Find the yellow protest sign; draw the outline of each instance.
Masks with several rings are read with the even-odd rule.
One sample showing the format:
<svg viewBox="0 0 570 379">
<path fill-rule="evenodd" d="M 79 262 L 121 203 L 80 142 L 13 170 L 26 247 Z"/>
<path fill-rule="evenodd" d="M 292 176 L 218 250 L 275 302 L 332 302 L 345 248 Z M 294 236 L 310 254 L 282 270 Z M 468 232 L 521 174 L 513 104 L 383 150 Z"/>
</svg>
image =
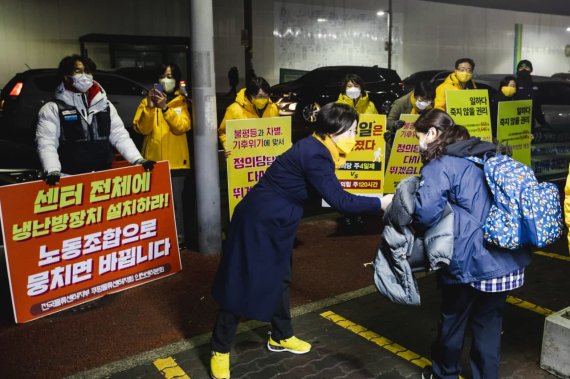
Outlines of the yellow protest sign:
<svg viewBox="0 0 570 379">
<path fill-rule="evenodd" d="M 231 152 L 227 160 L 228 193 L 230 216 L 231 217 L 236 206 L 241 200 L 254 186 L 277 157 L 290 148 L 291 144 L 291 117 L 276 117 L 272 118 L 227 120 L 227 145 Z"/>
<path fill-rule="evenodd" d="M 517 100 L 515 101 L 503 101 L 498 103 L 497 130 L 497 143 L 503 146 L 509 146 L 512 150 L 512 158 L 517 160 L 526 165 L 531 165 L 531 149 L 530 151 L 531 135 L 532 105 L 532 100 Z"/>
<path fill-rule="evenodd" d="M 360 114 L 355 147 L 347 156 L 347 162 L 340 168 L 336 170 L 336 175 L 344 189 L 351 193 L 376 197 L 381 197 L 383 192 L 384 166 L 384 156 L 385 142 L 383 136 L 385 130 L 386 120 L 386 115 L 370 114 Z"/>
<path fill-rule="evenodd" d="M 396 187 L 400 181 L 411 175 L 419 175 L 420 169 L 422 165 L 419 154 L 418 142 L 413 124 L 419 116 L 418 114 L 402 114 L 399 119 L 405 121 L 405 125 L 396 132 L 390 156 L 390 160 L 386 169 L 384 187 L 384 193 L 394 193 Z"/>
<path fill-rule="evenodd" d="M 456 124 L 465 126 L 472 137 L 479 137 L 485 141 L 492 141 L 492 135 L 490 118 L 488 90 L 446 90 L 446 102 L 447 112 L 453 119 Z"/>
</svg>

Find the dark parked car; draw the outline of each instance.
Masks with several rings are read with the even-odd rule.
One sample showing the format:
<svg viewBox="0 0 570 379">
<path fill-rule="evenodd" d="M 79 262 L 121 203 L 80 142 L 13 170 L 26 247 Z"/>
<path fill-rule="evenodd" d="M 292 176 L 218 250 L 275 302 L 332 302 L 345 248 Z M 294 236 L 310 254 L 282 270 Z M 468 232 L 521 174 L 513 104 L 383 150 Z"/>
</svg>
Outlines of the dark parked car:
<svg viewBox="0 0 570 379">
<path fill-rule="evenodd" d="M 36 119 L 39 109 L 47 102 L 54 99 L 54 90 L 60 82 L 56 69 L 32 69 L 15 75 L 4 87 L 0 94 L 0 139 L 7 140 L 29 145 L 34 145 Z M 136 110 L 141 100 L 147 93 L 146 89 L 138 83 L 114 73 L 97 71 L 93 78 L 106 90 L 109 99 L 115 106 L 119 115 L 139 147 L 143 138 L 132 132 L 132 122 Z"/>
<path fill-rule="evenodd" d="M 292 137 L 294 142 L 312 132 L 311 121 L 316 109 L 324 104 L 336 101 L 339 95 L 343 79 L 348 73 L 353 73 L 362 77 L 371 100 L 380 113 L 388 113 L 391 103 L 402 94 L 402 84 L 399 75 L 393 70 L 375 66 L 371 67 L 361 66 L 329 66 L 315 69 L 311 71 L 294 81 L 278 84 L 271 88 L 271 98 L 278 105 L 281 116 L 292 116 Z"/>
<path fill-rule="evenodd" d="M 551 76 L 553 78 L 560 79 L 568 81 L 570 81 L 570 73 L 556 73 Z"/>
<path fill-rule="evenodd" d="M 416 84 L 423 81 L 431 81 L 432 83 L 439 78 L 442 74 L 446 74 L 443 77 L 445 78 L 452 71 L 444 70 L 427 70 L 425 71 L 419 71 L 414 73 L 403 79 L 403 89 L 404 93 L 408 93 L 414 89 Z"/>
</svg>

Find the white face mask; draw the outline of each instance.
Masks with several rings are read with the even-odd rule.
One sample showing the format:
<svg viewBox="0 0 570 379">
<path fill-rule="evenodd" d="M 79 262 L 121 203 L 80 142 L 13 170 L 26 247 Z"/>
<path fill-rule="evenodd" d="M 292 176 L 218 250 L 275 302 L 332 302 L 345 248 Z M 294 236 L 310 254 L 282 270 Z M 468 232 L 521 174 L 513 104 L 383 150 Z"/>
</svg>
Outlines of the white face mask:
<svg viewBox="0 0 570 379">
<path fill-rule="evenodd" d="M 165 92 L 170 94 L 171 93 L 174 91 L 176 84 L 176 82 L 174 78 L 161 78 L 160 80 L 159 78 L 159 83 L 162 85 Z"/>
<path fill-rule="evenodd" d="M 427 108 L 427 107 L 431 105 L 431 101 L 424 101 L 416 100 L 416 106 L 419 110 L 423 110 Z"/>
<path fill-rule="evenodd" d="M 90 89 L 93 84 L 93 75 L 84 73 L 80 74 L 76 74 L 72 76 L 73 84 L 74 87 L 79 91 L 83 93 L 87 92 Z"/>
<path fill-rule="evenodd" d="M 350 87 L 346 89 L 346 95 L 350 98 L 354 100 L 359 98 L 361 94 L 361 92 L 360 88 L 356 87 Z"/>
<path fill-rule="evenodd" d="M 418 144 L 420 150 L 426 150 L 428 146 L 428 144 L 432 142 L 436 139 L 435 136 L 435 129 L 431 129 L 427 131 L 429 132 L 425 134 L 424 138 L 419 140 Z"/>
</svg>

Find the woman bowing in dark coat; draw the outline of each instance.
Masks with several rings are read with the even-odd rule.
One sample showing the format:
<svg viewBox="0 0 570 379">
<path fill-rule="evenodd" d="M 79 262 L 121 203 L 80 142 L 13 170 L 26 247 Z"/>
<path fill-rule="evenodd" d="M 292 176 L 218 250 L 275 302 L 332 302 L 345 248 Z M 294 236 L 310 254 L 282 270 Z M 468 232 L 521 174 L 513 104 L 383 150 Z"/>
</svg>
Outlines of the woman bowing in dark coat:
<svg viewBox="0 0 570 379">
<path fill-rule="evenodd" d="M 213 294 L 220 306 L 211 341 L 212 353 L 210 365 L 212 377 L 218 379 L 230 377 L 229 353 L 240 317 L 272 322 L 272 332 L 267 344 L 269 351 L 286 351 L 298 354 L 308 353 L 312 345 L 293 336 L 290 311 L 290 286 L 292 253 L 296 231 L 303 215 L 303 203 L 307 200 L 309 187 L 313 187 L 327 203 L 343 214 L 378 213 L 390 203 L 392 195 L 386 195 L 382 199 L 354 195 L 344 191 L 335 174 L 335 168 L 344 165 L 347 154 L 354 148 L 358 116 L 357 112 L 345 104 L 331 103 L 323 106 L 318 115 L 314 134 L 294 144 L 291 149 L 279 156 L 258 183 L 236 207 L 230 224 L 225 248 L 214 283 Z"/>
</svg>

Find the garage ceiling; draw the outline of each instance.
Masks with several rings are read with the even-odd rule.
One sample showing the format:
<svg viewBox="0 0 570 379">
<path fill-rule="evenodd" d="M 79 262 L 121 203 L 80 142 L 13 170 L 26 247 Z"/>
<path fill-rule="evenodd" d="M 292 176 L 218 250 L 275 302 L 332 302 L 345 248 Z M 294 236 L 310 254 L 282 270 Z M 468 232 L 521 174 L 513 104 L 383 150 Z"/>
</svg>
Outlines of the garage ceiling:
<svg viewBox="0 0 570 379">
<path fill-rule="evenodd" d="M 431 1 L 461 5 L 498 9 L 536 13 L 541 13 L 566 16 L 570 16 L 570 0 L 504 0 L 452 0 L 421 0 L 424 1 Z"/>
</svg>

